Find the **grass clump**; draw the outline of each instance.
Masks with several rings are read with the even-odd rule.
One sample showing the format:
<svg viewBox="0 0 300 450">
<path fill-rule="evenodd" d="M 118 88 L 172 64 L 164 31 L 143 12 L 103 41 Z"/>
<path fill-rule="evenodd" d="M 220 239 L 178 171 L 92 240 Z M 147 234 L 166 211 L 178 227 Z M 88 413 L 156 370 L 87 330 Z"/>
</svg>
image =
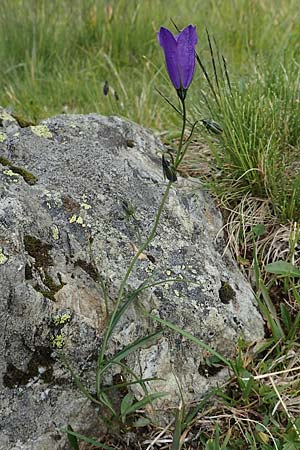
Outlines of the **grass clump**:
<svg viewBox="0 0 300 450">
<path fill-rule="evenodd" d="M 273 212 L 282 221 L 299 220 L 299 198 L 300 180 L 299 176 L 300 136 L 300 123 L 298 119 L 300 114 L 300 105 L 298 96 L 299 88 L 299 69 L 297 64 L 293 61 L 286 70 L 283 66 L 275 66 L 262 72 L 257 72 L 242 83 L 231 83 L 230 87 L 224 83 L 224 79 L 217 78 L 219 84 L 214 87 L 217 98 L 205 98 L 205 103 L 195 109 L 197 115 L 206 114 L 221 124 L 224 131 L 218 138 L 218 143 L 211 140 L 210 144 L 214 159 L 213 165 L 216 172 L 221 170 L 222 175 L 214 184 L 217 194 L 221 195 L 226 192 L 226 197 L 239 202 L 241 197 L 248 193 L 257 198 L 267 199 L 271 201 Z"/>
</svg>

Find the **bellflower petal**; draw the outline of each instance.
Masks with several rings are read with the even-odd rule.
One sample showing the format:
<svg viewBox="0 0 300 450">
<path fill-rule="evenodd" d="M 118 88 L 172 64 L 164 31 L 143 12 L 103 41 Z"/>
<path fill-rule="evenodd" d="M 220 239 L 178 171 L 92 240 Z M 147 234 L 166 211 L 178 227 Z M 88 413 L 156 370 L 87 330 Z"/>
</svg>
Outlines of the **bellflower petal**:
<svg viewBox="0 0 300 450">
<path fill-rule="evenodd" d="M 171 32 L 167 29 L 161 26 L 158 36 L 158 40 L 160 45 L 163 49 L 165 54 L 165 59 L 168 73 L 171 80 L 175 88 L 178 89 L 180 88 L 180 74 L 178 68 L 177 47 L 177 43 L 175 38 Z"/>
<path fill-rule="evenodd" d="M 195 66 L 195 47 L 198 41 L 196 32 L 196 28 L 189 24 L 177 37 L 177 51 L 178 65 L 180 72 L 180 77 L 183 88 L 186 89 L 188 88 L 192 80 L 194 74 Z"/>
<path fill-rule="evenodd" d="M 195 67 L 195 47 L 198 40 L 196 32 L 196 27 L 190 25 L 175 36 L 167 29 L 163 27 L 160 28 L 160 32 L 158 34 L 158 39 L 159 43 L 164 50 L 167 69 L 170 78 L 177 91 L 187 90 L 193 78 Z"/>
</svg>

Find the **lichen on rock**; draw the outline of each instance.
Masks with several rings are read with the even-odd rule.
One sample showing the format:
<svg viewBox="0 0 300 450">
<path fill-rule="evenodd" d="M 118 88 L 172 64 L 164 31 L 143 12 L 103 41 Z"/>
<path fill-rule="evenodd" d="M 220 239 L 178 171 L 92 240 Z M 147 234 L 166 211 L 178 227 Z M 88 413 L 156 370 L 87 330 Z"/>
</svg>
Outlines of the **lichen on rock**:
<svg viewBox="0 0 300 450">
<path fill-rule="evenodd" d="M 8 260 L 8 258 L 4 253 L 2 248 L 0 246 L 0 265 L 1 265 L 5 264 Z"/>
<path fill-rule="evenodd" d="M 21 172 L 18 183 L 9 182 L 9 177 L 0 170 L 0 241 L 2 249 L 0 253 L 1 316 L 5 325 L 0 331 L 0 373 L 6 374 L 12 384 L 4 385 L 0 377 L 0 402 L 5 400 L 6 404 L 1 420 L 0 441 L 10 448 L 20 441 L 23 449 L 63 449 L 65 437 L 57 431 L 72 420 L 72 426 L 84 434 L 88 416 L 90 426 L 98 424 L 97 415 L 72 382 L 70 374 L 58 356 L 60 348 L 87 385 L 93 391 L 98 351 L 119 286 L 140 243 L 149 234 L 165 188 L 161 168 L 162 144 L 152 133 L 132 123 L 116 117 L 92 115 L 64 115 L 48 119 L 37 127 L 21 128 L 15 120 L 9 132 L 14 146 L 12 153 L 4 143 L 1 147 L 0 164 L 17 174 L 15 168 L 27 168 L 39 180 L 33 184 Z M 112 355 L 134 341 L 154 332 L 158 326 L 144 315 L 145 310 L 189 332 L 226 357 L 233 355 L 240 337 L 250 342 L 263 337 L 263 321 L 257 310 L 251 289 L 228 252 L 223 257 L 222 224 L 221 216 L 209 195 L 188 180 L 179 178 L 170 194 L 155 238 L 137 262 L 126 287 L 125 295 L 130 295 L 146 281 L 156 284 L 141 292 L 124 315 L 109 342 L 108 354 Z M 178 379 L 187 402 L 199 398 L 227 375 L 222 369 L 207 374 L 207 356 L 203 350 L 175 333 L 166 330 L 156 341 L 129 355 L 124 362 L 141 378 L 151 376 L 165 379 L 147 384 L 149 392 L 166 391 L 169 395 L 161 400 L 161 407 L 176 407 L 180 399 Z M 41 348 L 51 359 L 51 377 L 43 380 L 30 370 L 34 356 L 40 353 Z M 142 395 L 137 384 L 130 388 L 136 397 Z M 22 387 L 22 396 L 15 395 L 17 387 Z M 40 400 L 48 396 L 52 399 L 47 404 Z M 27 383 L 21 385 L 19 381 L 23 376 Z"/>
<path fill-rule="evenodd" d="M 52 138 L 52 133 L 51 133 L 46 125 L 36 125 L 34 126 L 30 126 L 31 131 L 37 136 L 47 138 Z"/>
</svg>

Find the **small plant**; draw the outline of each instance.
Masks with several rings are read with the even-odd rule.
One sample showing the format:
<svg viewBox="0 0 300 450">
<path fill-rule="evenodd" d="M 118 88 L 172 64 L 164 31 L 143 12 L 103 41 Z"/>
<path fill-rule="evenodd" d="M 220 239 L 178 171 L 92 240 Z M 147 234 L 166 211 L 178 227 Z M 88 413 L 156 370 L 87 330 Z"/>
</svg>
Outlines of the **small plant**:
<svg viewBox="0 0 300 450">
<path fill-rule="evenodd" d="M 200 12 L 198 2 L 175 1 L 166 8 L 161 0 L 152 0 L 150 9 L 148 2 L 122 0 L 106 2 L 74 1 L 71 8 L 64 2 L 27 1 L 21 9 L 19 3 L 3 0 L 1 7 L 0 28 L 4 37 L 0 44 L 3 66 L 0 76 L 2 86 L 1 103 L 17 110 L 14 115 L 21 127 L 31 125 L 52 114 L 96 110 L 103 114 L 121 114 L 150 127 L 166 130 L 177 139 L 178 151 L 162 154 L 162 170 L 166 183 L 166 191 L 149 237 L 144 239 L 130 202 L 123 203 L 126 219 L 137 235 L 138 247 L 118 294 L 98 356 L 97 381 L 93 393 L 86 388 L 62 353 L 62 357 L 83 394 L 99 408 L 106 411 L 105 420 L 123 431 L 148 424 L 150 420 L 136 413 L 153 403 L 157 397 L 149 394 L 147 386 L 153 379 L 141 379 L 126 366 L 126 357 L 139 348 L 159 338 L 164 327 L 191 340 L 209 353 L 208 364 L 228 367 L 231 379 L 194 405 L 185 405 L 183 395 L 173 423 L 168 428 L 171 450 L 194 448 L 200 450 L 296 450 L 300 449 L 299 345 L 300 310 L 299 279 L 300 270 L 299 231 L 300 192 L 299 169 L 300 144 L 299 59 L 299 5 L 297 0 L 286 2 L 240 0 L 232 2 L 202 0 L 200 17 L 206 17 L 209 28 L 217 30 L 216 39 L 206 31 L 207 51 L 200 35 L 201 57 L 195 55 L 201 74 L 197 76 L 202 88 L 189 98 L 195 123 L 186 117 L 186 94 L 194 73 L 193 49 L 197 39 L 194 27 L 188 27 L 176 36 L 165 28 L 160 29 L 159 40 L 165 53 L 168 75 L 178 95 L 179 104 L 174 104 L 162 93 L 167 102 L 162 106 L 153 86 L 159 81 L 166 90 L 170 81 L 159 68 L 160 57 L 153 33 L 155 27 L 180 11 L 180 21 Z M 242 269 L 253 283 L 258 306 L 265 319 L 266 340 L 250 347 L 240 341 L 235 359 L 228 360 L 185 331 L 155 316 L 151 318 L 161 329 L 132 343 L 112 357 L 107 357 L 107 347 L 122 316 L 143 291 L 155 285 L 150 277 L 133 292 L 128 291 L 128 280 L 138 257 L 145 253 L 156 232 L 164 205 L 180 170 L 188 174 L 201 175 L 201 180 L 217 197 L 223 208 L 228 242 Z M 65 430 L 72 450 L 79 450 L 81 440 L 93 448 L 112 450 L 110 446 L 75 432 L 70 425 Z M 51 343 L 61 351 L 64 343 L 63 326 L 71 319 L 65 315 L 54 317 L 55 334 Z M 105 375 L 116 364 L 127 377 L 115 386 L 105 386 Z M 143 399 L 134 399 L 129 386 L 139 383 L 144 393 Z M 126 392 L 118 406 L 111 399 L 112 388 Z M 178 57 L 178 48 L 183 48 L 187 35 L 190 43 L 183 62 Z M 230 77 L 225 58 L 218 49 L 217 39 L 230 58 Z M 7 261 L 0 248 L 0 264 Z M 162 449 L 169 444 L 156 440 Z M 176 278 L 164 281 L 190 282 Z M 187 125 L 192 129 L 186 142 Z M 182 121 L 181 135 L 176 131 Z M 106 287 L 102 284 L 103 294 L 107 297 Z M 14 167 L 2 158 L 2 164 Z M 135 85 L 129 82 L 135 75 Z"/>
<path fill-rule="evenodd" d="M 169 153 L 169 160 L 163 153 L 162 158 L 162 165 L 163 173 L 167 181 L 166 187 L 149 235 L 140 245 L 130 263 L 121 284 L 115 301 L 113 310 L 108 319 L 108 323 L 100 346 L 97 363 L 95 396 L 90 394 L 62 355 L 63 360 L 71 372 L 78 386 L 87 398 L 99 406 L 105 407 L 109 414 L 109 421 L 117 421 L 119 426 L 123 426 L 128 422 L 128 418 L 138 410 L 166 394 L 162 392 L 149 394 L 146 385 L 151 379 L 141 379 L 123 362 L 128 355 L 153 340 L 161 336 L 162 330 L 138 339 L 108 359 L 106 355 L 107 347 L 117 325 L 128 308 L 142 291 L 154 285 L 147 280 L 142 283 L 139 288 L 129 294 L 127 292 L 127 283 L 136 263 L 155 237 L 164 207 L 173 184 L 177 179 L 176 173 L 186 153 L 191 136 L 186 140 L 185 133 L 187 123 L 185 102 L 188 90 L 194 74 L 195 66 L 195 47 L 197 43 L 196 28 L 190 25 L 175 36 L 167 29 L 162 27 L 158 35 L 158 40 L 164 51 L 168 73 L 171 81 L 176 90 L 181 105 L 182 127 L 178 148 L 174 156 Z M 104 383 L 106 372 L 116 365 L 128 373 L 133 380 L 114 387 L 128 388 L 135 383 L 139 383 L 144 392 L 144 397 L 137 401 L 129 391 L 124 397 L 120 405 L 120 411 L 118 412 L 109 397 L 109 390 Z M 192 336 L 155 317 L 149 316 L 162 324 L 195 340 Z M 134 219 L 134 212 L 127 201 L 124 206 L 127 219 Z M 69 428 L 66 432 L 76 448 L 75 438 L 81 438 Z M 200 341 L 195 341 L 217 356 L 220 361 L 226 362 L 226 360 Z M 180 283 L 186 280 L 179 279 Z"/>
</svg>

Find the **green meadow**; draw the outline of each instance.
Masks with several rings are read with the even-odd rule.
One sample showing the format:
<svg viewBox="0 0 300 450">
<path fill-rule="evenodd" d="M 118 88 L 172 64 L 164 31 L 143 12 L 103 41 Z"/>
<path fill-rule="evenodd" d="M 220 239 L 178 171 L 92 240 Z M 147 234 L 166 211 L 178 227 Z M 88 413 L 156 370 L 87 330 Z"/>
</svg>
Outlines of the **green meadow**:
<svg viewBox="0 0 300 450">
<path fill-rule="evenodd" d="M 71 112 L 85 113 L 94 111 L 104 114 L 118 114 L 155 129 L 166 130 L 175 120 L 171 110 L 157 95 L 155 87 L 170 93 L 170 84 L 165 73 L 161 49 L 157 43 L 156 34 L 161 25 L 172 27 L 171 18 L 180 28 L 191 22 L 197 25 L 199 37 L 198 51 L 205 59 L 208 55 L 205 27 L 213 34 L 228 62 L 232 76 L 242 83 L 244 77 L 255 76 L 256 70 L 271 69 L 290 62 L 299 52 L 299 9 L 297 0 L 284 1 L 272 0 L 267 1 L 233 0 L 194 1 L 124 0 L 115 1 L 75 0 L 2 0 L 0 13 L 1 103 L 34 122 L 54 114 Z M 193 103 L 199 103 L 198 89 L 207 89 L 199 70 L 193 88 Z M 106 79 L 111 89 L 110 95 L 104 98 L 103 86 Z"/>
<path fill-rule="evenodd" d="M 241 342 L 235 359 L 231 361 L 232 375 L 228 383 L 208 399 L 195 406 L 185 405 L 177 413 L 175 423 L 165 432 L 172 435 L 171 449 L 236 450 L 240 449 L 279 450 L 296 450 L 300 448 L 300 229 L 300 0 L 67 0 L 1 0 L 0 17 L 0 105 L 10 110 L 22 121 L 36 123 L 47 117 L 64 113 L 92 113 L 122 116 L 154 130 L 170 147 L 178 142 L 181 129 L 181 117 L 170 104 L 178 108 L 177 96 L 165 70 L 164 57 L 156 36 L 161 25 L 175 31 L 174 22 L 179 29 L 191 23 L 197 26 L 199 40 L 197 50 L 202 66 L 198 65 L 186 101 L 189 124 L 197 122 L 189 150 L 181 168 L 183 175 L 193 175 L 200 186 L 210 191 L 222 209 L 228 244 L 242 270 L 252 283 L 258 305 L 266 323 L 266 340 L 255 347 Z M 203 125 L 202 119 L 216 122 L 224 132 L 216 134 Z M 186 441 L 187 435 L 195 438 Z"/>
</svg>

